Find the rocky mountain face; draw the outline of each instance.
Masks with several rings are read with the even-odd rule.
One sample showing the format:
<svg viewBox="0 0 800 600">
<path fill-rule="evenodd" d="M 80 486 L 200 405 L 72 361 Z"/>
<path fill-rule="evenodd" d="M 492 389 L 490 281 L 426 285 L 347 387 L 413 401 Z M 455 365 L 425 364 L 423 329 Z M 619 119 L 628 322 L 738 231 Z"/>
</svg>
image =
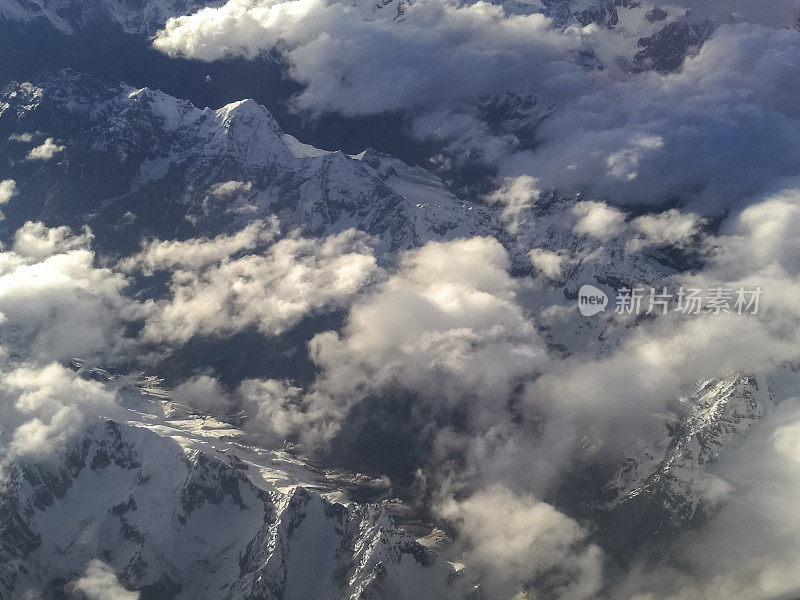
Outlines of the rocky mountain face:
<svg viewBox="0 0 800 600">
<path fill-rule="evenodd" d="M 516 91 L 490 96 L 484 96 L 479 100 L 481 116 L 490 128 L 493 134 L 500 136 L 508 134 L 514 135 L 519 141 L 523 147 L 533 147 L 536 130 L 538 126 L 555 108 L 555 104 L 543 102 L 534 95 Z"/>
<path fill-rule="evenodd" d="M 698 51 L 701 46 L 714 33 L 715 23 L 711 20 L 706 20 L 699 23 L 692 23 L 684 21 L 670 22 L 655 34 L 640 39 L 638 44 L 642 49 L 634 55 L 634 70 L 654 70 L 664 74 L 677 70 L 689 54 Z"/>
<path fill-rule="evenodd" d="M 122 252 L 133 250 L 142 236 L 176 237 L 215 233 L 266 214 L 276 214 L 285 230 L 300 228 L 308 235 L 328 235 L 353 227 L 381 238 L 384 248 L 395 250 L 417 246 L 429 240 L 488 233 L 488 215 L 482 207 L 457 199 L 430 173 L 371 150 L 352 156 L 310 147 L 283 132 L 268 111 L 253 101 L 236 102 L 215 110 L 200 108 L 157 91 L 101 82 L 95 78 L 66 70 L 31 83 L 12 83 L 0 97 L 0 161 L 9 165 L 8 174 L 19 182 L 21 200 L 7 210 L 9 228 L 31 218 L 53 223 L 87 222 L 96 226 L 100 248 Z M 64 148 L 47 161 L 26 160 L 31 149 L 50 137 Z"/>
<path fill-rule="evenodd" d="M 648 540 L 666 540 L 689 527 L 699 524 L 711 516 L 730 490 L 728 484 L 713 474 L 713 466 L 729 447 L 742 441 L 748 430 L 775 405 L 765 380 L 752 375 L 734 373 L 721 378 L 700 382 L 693 392 L 678 399 L 676 411 L 679 416 L 656 427 L 647 442 L 643 441 L 632 455 L 622 460 L 604 493 L 607 500 L 597 507 L 600 519 L 616 537 L 614 541 L 624 552 L 630 552 Z"/>
<path fill-rule="evenodd" d="M 0 598 L 62 597 L 92 558 L 99 558 L 114 572 L 123 588 L 139 591 L 143 600 L 193 599 L 318 599 L 419 598 L 432 600 L 466 598 L 470 587 L 463 573 L 398 529 L 380 505 L 353 504 L 330 492 L 334 486 L 323 473 L 287 455 L 244 444 L 240 432 L 230 425 L 184 411 L 158 390 L 124 382 L 119 388 L 120 413 L 115 420 L 98 419 L 54 462 L 15 462 L 0 497 Z"/>
<path fill-rule="evenodd" d="M 62 33 L 71 34 L 89 25 L 101 22 L 118 24 L 125 33 L 150 35 L 156 32 L 171 17 L 192 13 L 207 5 L 216 5 L 222 2 L 205 2 L 194 0 L 113 0 L 89 3 L 78 0 L 0 0 L 0 20 L 40 23 L 48 24 Z"/>
<path fill-rule="evenodd" d="M 639 3 L 633 0 L 542 0 L 545 8 L 544 14 L 551 17 L 559 27 L 565 27 L 575 23 L 585 26 L 591 24 L 598 24 L 610 28 L 618 25 L 620 20 L 618 10 L 620 8 L 636 7 Z"/>
</svg>

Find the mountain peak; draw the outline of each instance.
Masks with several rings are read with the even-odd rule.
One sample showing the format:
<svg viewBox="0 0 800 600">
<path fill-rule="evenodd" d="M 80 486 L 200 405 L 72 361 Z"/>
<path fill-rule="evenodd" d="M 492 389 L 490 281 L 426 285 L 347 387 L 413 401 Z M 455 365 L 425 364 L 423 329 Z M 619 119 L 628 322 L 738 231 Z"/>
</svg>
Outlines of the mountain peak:
<svg viewBox="0 0 800 600">
<path fill-rule="evenodd" d="M 236 123 L 249 126 L 255 126 L 261 129 L 266 129 L 277 135 L 282 135 L 282 130 L 272 115 L 264 106 L 259 104 L 254 99 L 245 99 L 239 101 L 233 102 L 223 106 L 215 111 L 217 118 L 225 127 L 230 129 Z"/>
</svg>

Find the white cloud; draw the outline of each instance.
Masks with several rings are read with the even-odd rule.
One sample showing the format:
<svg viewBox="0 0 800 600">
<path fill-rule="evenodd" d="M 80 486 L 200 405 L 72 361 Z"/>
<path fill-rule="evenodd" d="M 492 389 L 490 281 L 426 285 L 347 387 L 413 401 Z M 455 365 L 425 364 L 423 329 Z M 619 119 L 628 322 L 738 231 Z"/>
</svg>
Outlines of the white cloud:
<svg viewBox="0 0 800 600">
<path fill-rule="evenodd" d="M 496 135 L 482 118 L 475 106 L 459 105 L 424 110 L 421 114 L 414 117 L 411 124 L 411 134 L 416 139 L 437 144 L 442 149 L 441 153 L 433 159 L 440 169 L 444 167 L 455 168 L 462 168 L 475 161 L 489 165 L 496 165 L 520 146 L 517 138 L 510 134 L 504 135 Z M 508 178 L 509 182 L 518 178 Z"/>
<path fill-rule="evenodd" d="M 672 18 L 691 7 L 693 22 L 713 13 L 720 25 L 710 40 L 674 74 L 626 73 L 605 50 L 636 39 L 645 23 L 621 22 L 625 34 L 596 26 L 553 29 L 550 20 L 539 14 L 523 15 L 481 2 L 458 4 L 442 0 L 426 0 L 404 5 L 401 17 L 394 5 L 378 9 L 367 3 L 313 0 L 234 0 L 169 21 L 153 43 L 163 51 L 210 61 L 234 54 L 250 57 L 276 47 L 287 61 L 289 75 L 304 87 L 294 101 L 299 110 L 360 115 L 396 110 L 410 113 L 413 136 L 438 143 L 444 153 L 436 157 L 441 166 L 478 160 L 498 167 L 505 177 L 529 176 L 540 180 L 537 187 L 568 192 L 591 192 L 593 197 L 618 204 L 665 205 L 676 200 L 692 203 L 697 212 L 718 214 L 760 190 L 771 178 L 795 175 L 800 129 L 797 106 L 800 33 L 792 27 L 797 0 L 780 0 L 766 6 L 753 0 L 675 2 L 665 6 Z M 494 132 L 476 108 L 479 95 L 515 90 L 536 96 L 548 116 L 537 125 L 532 151 L 522 151 L 513 131 Z M 604 70 L 589 69 L 577 64 L 594 50 L 605 59 Z M 619 8 L 622 20 L 643 17 L 646 8 Z"/>
<path fill-rule="evenodd" d="M 224 198 L 228 198 L 234 195 L 242 192 L 246 192 L 252 189 L 252 182 L 244 182 L 232 180 L 230 181 L 214 184 L 210 189 L 210 194 L 217 197 Z"/>
<path fill-rule="evenodd" d="M 364 384 L 380 385 L 397 384 L 417 392 L 439 396 L 440 400 L 457 399 L 465 394 L 487 398 L 505 398 L 516 375 L 532 372 L 543 355 L 534 326 L 516 302 L 516 283 L 508 274 L 508 256 L 498 242 L 489 238 L 474 238 L 446 243 L 430 242 L 420 249 L 405 253 L 400 270 L 375 292 L 352 308 L 342 337 L 332 332 L 318 335 L 312 342 L 312 356 L 325 371 L 325 382 L 331 391 L 345 391 Z"/>
<path fill-rule="evenodd" d="M 376 261 L 365 234 L 350 230 L 322 239 L 309 239 L 293 236 L 278 241 L 259 254 L 248 254 L 237 258 L 231 257 L 256 241 L 268 239 L 275 232 L 257 224 L 230 236 L 182 242 L 154 242 L 146 246 L 141 254 L 125 263 L 126 267 L 142 265 L 148 270 L 168 267 L 172 271 L 169 299 L 150 302 L 142 339 L 147 342 L 183 343 L 195 335 L 228 335 L 252 326 L 269 335 L 279 334 L 313 311 L 345 305 L 377 272 Z"/>
<path fill-rule="evenodd" d="M 746 24 L 721 26 L 695 57 L 689 58 L 679 72 L 664 76 L 657 73 L 646 73 L 617 80 L 610 78 L 561 105 L 538 128 L 536 150 L 513 154 L 499 163 L 503 175 L 533 174 L 543 187 L 569 192 L 588 192 L 616 203 L 662 205 L 680 198 L 702 214 L 721 212 L 760 191 L 771 179 L 796 175 L 796 167 L 789 158 L 798 152 L 797 142 L 800 131 L 800 113 L 794 100 L 800 92 L 798 85 L 800 32 Z M 761 148 L 755 155 L 751 148 Z"/>
<path fill-rule="evenodd" d="M 637 440 L 646 439 L 653 426 L 663 420 L 662 413 L 669 402 L 682 394 L 684 386 L 695 381 L 713 378 L 730 371 L 771 373 L 787 358 L 796 354 L 790 336 L 780 339 L 771 323 L 744 315 L 703 315 L 693 318 L 679 313 L 658 318 L 654 323 L 641 324 L 621 343 L 620 347 L 599 358 L 573 357 L 560 361 L 529 386 L 526 397 L 531 411 L 545 414 L 550 435 L 559 438 L 566 452 L 557 456 L 550 454 L 545 457 L 553 468 L 567 468 L 583 442 L 595 448 L 595 459 L 613 462 L 626 454 Z M 706 288 L 701 282 L 691 282 L 691 287 Z M 572 449 L 565 442 L 570 437 Z"/>
<path fill-rule="evenodd" d="M 55 363 L 44 366 L 25 364 L 0 371 L 0 414 L 4 426 L 0 431 L 0 468 L 9 461 L 18 458 L 45 459 L 64 449 L 84 427 L 88 418 L 101 414 L 112 415 L 114 408 L 114 395 L 99 383 L 82 379 L 72 372 Z"/>
<path fill-rule="evenodd" d="M 733 232 L 746 243 L 739 252 L 747 255 L 741 257 L 748 264 L 756 263 L 762 265 L 776 264 L 790 273 L 795 274 L 800 271 L 800 241 L 796 233 L 800 223 L 800 188 L 791 188 L 769 196 L 765 199 L 742 210 L 733 222 Z"/>
<path fill-rule="evenodd" d="M 86 380 L 57 363 L 76 356 L 112 362 L 126 358 L 134 343 L 125 336 L 125 326 L 135 318 L 135 304 L 123 295 L 128 283 L 124 276 L 109 269 L 96 267 L 90 245 L 92 237 L 88 229 L 74 236 L 68 228 L 48 228 L 40 223 L 27 223 L 15 233 L 12 249 L 0 251 L 0 414 L 0 472 L 15 459 L 46 459 L 63 450 L 81 431 L 89 418 L 115 414 L 114 393 L 99 383 Z"/>
<path fill-rule="evenodd" d="M 462 6 L 440 0 L 426 0 L 405 5 L 403 19 L 395 19 L 395 10 L 377 10 L 340 1 L 304 0 L 231 0 L 219 8 L 205 8 L 192 15 L 170 19 L 154 40 L 154 47 L 171 54 L 211 61 L 233 55 L 251 57 L 277 46 L 288 60 L 290 77 L 306 86 L 296 99 L 297 107 L 317 112 L 332 110 L 348 114 L 364 114 L 429 105 L 442 100 L 473 99 L 480 92 L 495 92 L 510 80 L 562 92 L 580 71 L 575 54 L 582 49 L 581 31 L 574 29 L 563 33 L 550 29 L 550 20 L 538 14 L 505 17 L 502 8 L 482 2 Z"/>
<path fill-rule="evenodd" d="M 119 266 L 128 273 L 139 269 L 146 274 L 151 274 L 157 270 L 171 270 L 179 267 L 184 269 L 199 270 L 214 263 L 218 263 L 240 252 L 254 250 L 273 240 L 278 231 L 277 221 L 273 219 L 268 221 L 254 221 L 239 231 L 232 234 L 222 234 L 214 238 L 194 238 L 184 241 L 162 241 L 156 240 L 144 243 L 140 252 L 122 261 Z"/>
<path fill-rule="evenodd" d="M 17 190 L 16 181 L 10 179 L 0 181 L 0 205 L 7 204 L 11 198 L 12 198 L 17 194 Z"/>
<path fill-rule="evenodd" d="M 139 593 L 126 590 L 118 580 L 111 566 L 99 560 L 94 559 L 89 562 L 83 575 L 68 586 L 73 590 L 82 593 L 89 600 L 137 600 L 141 597 Z"/>
<path fill-rule="evenodd" d="M 564 261 L 565 257 L 555 252 L 544 249 L 534 249 L 529 252 L 529 257 L 533 266 L 543 275 L 557 281 L 562 275 Z"/>
<path fill-rule="evenodd" d="M 619 210 L 601 202 L 582 201 L 575 205 L 572 211 L 578 220 L 573 229 L 576 233 L 588 235 L 602 239 L 612 237 L 621 231 L 625 218 L 625 214 Z"/>
<path fill-rule="evenodd" d="M 621 336 L 605 356 L 547 357 L 535 325 L 524 308 L 503 247 L 487 238 L 428 244 L 380 271 L 364 237 L 351 231 L 319 241 L 293 236 L 276 242 L 275 224 L 258 222 L 234 234 L 178 242 L 152 241 L 118 267 L 125 272 L 170 272 L 169 295 L 134 311 L 146 318 L 142 341 L 180 345 L 195 335 L 226 335 L 253 326 L 268 336 L 281 333 L 307 315 L 334 307 L 349 310 L 345 328 L 315 335 L 309 350 L 321 373 L 308 390 L 280 380 L 250 380 L 228 393 L 210 376 L 194 377 L 174 390 L 173 398 L 206 411 L 246 408 L 249 432 L 277 444 L 291 438 L 313 443 L 334 439 L 357 402 L 398 391 L 410 393 L 424 415 L 458 415 L 435 431 L 427 460 L 436 485 L 447 478 L 447 460 L 458 463 L 459 499 L 442 504 L 442 513 L 456 523 L 487 588 L 508 596 L 534 583 L 549 582 L 559 598 L 595 598 L 602 583 L 600 554 L 576 522 L 519 489 L 540 494 L 575 466 L 575 455 L 611 464 L 643 437 L 687 382 L 733 370 L 774 373 L 799 357 L 800 194 L 793 183 L 777 193 L 763 194 L 780 178 L 796 176 L 800 134 L 800 32 L 739 21 L 786 25 L 795 1 L 673 2 L 722 20 L 714 36 L 674 74 L 624 74 L 611 63 L 602 73 L 577 67 L 577 54 L 606 34 L 595 27 L 554 31 L 541 15 L 507 16 L 499 6 L 423 0 L 405 6 L 405 14 L 322 0 L 232 0 L 170 21 L 154 42 L 162 51 L 208 60 L 278 48 L 286 59 L 290 77 L 304 86 L 293 104 L 299 110 L 359 115 L 391 110 L 409 111 L 414 136 L 446 146 L 440 163 L 475 157 L 500 169 L 500 187 L 485 198 L 500 205 L 508 233 L 517 233 L 544 188 L 587 195 L 573 210 L 574 232 L 593 248 L 613 237 L 631 253 L 649 247 L 688 248 L 702 232 L 705 215 L 731 214 L 718 237 L 702 234 L 707 263 L 701 271 L 669 278 L 670 284 L 762 286 L 763 315 L 671 316 L 646 321 Z M 798 583 L 791 570 L 797 563 L 796 416 L 784 413 L 723 471 L 729 503 L 717 522 L 679 547 L 697 562 L 653 575 L 651 590 L 631 580 L 625 597 L 734 597 L 781 592 Z M 88 236 L 28 223 L 16 236 L 12 250 L 0 255 L 0 308 L 6 319 L 0 339 L 40 360 L 122 346 L 118 325 L 133 308 L 123 297 L 124 276 L 94 266 Z M 80 425 L 84 410 L 29 386 L 55 380 L 74 396 L 94 397 L 62 372 L 29 367 L 2 380 L 9 398 L 31 397 L 31 407 L 11 409 L 13 452 L 27 452 L 24 441 L 59 440 Z M 529 151 L 509 132 L 497 132 L 474 105 L 478 95 L 512 88 L 541 95 L 543 105 L 559 104 L 538 126 Z M 568 259 L 585 246 L 530 250 L 530 261 L 541 274 L 558 282 Z M 250 183 L 231 181 L 216 185 L 209 196 L 226 200 L 250 190 Z M 45 160 L 64 148 L 50 137 L 28 157 Z M 614 204 L 656 207 L 663 212 L 630 218 Z M 753 540 L 759 551 L 741 557 L 736 539 Z"/>
<path fill-rule="evenodd" d="M 527 495 L 518 495 L 501 486 L 494 486 L 463 500 L 447 500 L 439 508 L 440 515 L 456 523 L 462 541 L 467 549 L 467 559 L 471 567 L 479 570 L 483 577 L 482 585 L 491 597 L 510 598 L 519 592 L 546 593 L 547 597 L 562 600 L 585 600 L 596 598 L 603 582 L 601 549 L 587 541 L 588 534 L 581 526 L 549 505 Z"/>
<path fill-rule="evenodd" d="M 32 161 L 45 161 L 49 160 L 65 149 L 65 146 L 56 144 L 54 138 L 50 137 L 45 140 L 41 145 L 37 146 L 30 150 L 27 156 L 27 160 Z"/>
<path fill-rule="evenodd" d="M 87 229 L 80 235 L 72 235 L 67 227 L 48 228 L 40 223 L 26 223 L 15 235 L 11 251 L 0 252 L 0 314 L 5 323 L 0 333 L 0 340 L 16 354 L 45 361 L 66 359 L 75 356 L 91 357 L 102 353 L 107 359 L 123 354 L 130 341 L 124 338 L 124 321 L 133 318 L 133 305 L 124 295 L 127 282 L 124 276 L 109 269 L 94 267 L 94 254 L 89 248 L 92 233 Z"/>
<path fill-rule="evenodd" d="M 768 196 L 729 218 L 722 228 L 726 235 L 709 238 L 704 244 L 713 249 L 702 271 L 678 275 L 664 282 L 674 291 L 680 286 L 705 290 L 718 286 L 729 288 L 762 289 L 759 315 L 687 315 L 673 313 L 640 323 L 620 340 L 618 346 L 601 356 L 575 356 L 555 362 L 527 389 L 526 400 L 531 412 L 546 415 L 545 440 L 559 439 L 564 452 L 545 454 L 551 468 L 568 468 L 580 443 L 594 447 L 597 460 L 615 460 L 639 439 L 646 438 L 648 429 L 658 420 L 670 399 L 680 396 L 684 385 L 732 371 L 776 376 L 782 366 L 800 359 L 796 344 L 800 336 L 800 312 L 796 301 L 800 288 L 795 278 L 800 269 L 796 251 L 795 219 L 800 199 L 794 187 Z M 672 213 L 634 220 L 632 228 L 645 233 L 650 240 L 676 235 L 681 239 L 695 228 L 696 220 Z M 664 222 L 682 225 L 671 232 L 663 228 Z M 573 450 L 564 442 L 571 437 Z"/>
<path fill-rule="evenodd" d="M 445 415 L 458 411 L 469 425 L 467 437 L 441 438 L 441 454 L 446 455 L 469 446 L 479 431 L 510 420 L 504 406 L 517 383 L 536 372 L 547 358 L 535 327 L 517 301 L 517 282 L 508 274 L 509 260 L 501 244 L 490 238 L 475 238 L 444 243 L 431 242 L 419 249 L 403 253 L 397 272 L 358 299 L 350 310 L 343 332 L 321 332 L 310 341 L 310 355 L 321 371 L 315 383 L 299 398 L 285 391 L 276 394 L 284 400 L 266 404 L 282 416 L 261 420 L 268 426 L 271 420 L 282 424 L 281 435 L 292 433 L 311 445 L 331 439 L 345 422 L 348 411 L 371 394 L 412 393 L 419 399 L 421 409 Z"/>
<path fill-rule="evenodd" d="M 640 136 L 636 136 L 627 147 L 611 154 L 606 158 L 606 162 L 608 169 L 608 175 L 619 180 L 629 182 L 638 178 L 638 170 L 640 163 L 644 158 L 646 154 L 663 148 L 664 143 L 662 138 L 657 136 Z"/>
<path fill-rule="evenodd" d="M 175 402 L 189 406 L 204 412 L 215 414 L 225 414 L 230 405 L 230 399 L 216 379 L 207 375 L 200 375 L 183 382 L 171 390 L 170 397 Z"/>
<path fill-rule="evenodd" d="M 88 227 L 84 227 L 80 235 L 74 235 L 70 228 L 65 226 L 49 228 L 40 222 L 26 222 L 14 235 L 12 250 L 17 254 L 32 259 L 43 259 L 58 254 L 62 254 L 71 250 L 88 248 L 93 238 L 92 234 Z"/>
<path fill-rule="evenodd" d="M 333 433 L 328 428 L 335 429 L 337 424 L 327 422 L 331 415 L 325 405 L 306 402 L 302 395 L 302 390 L 285 381 L 271 380 L 245 380 L 238 389 L 237 396 L 248 417 L 244 430 L 261 440 L 280 445 L 290 438 L 296 438 L 299 434 L 308 440 L 329 439 Z"/>
<path fill-rule="evenodd" d="M 726 454 L 715 472 L 729 482 L 733 491 L 715 518 L 700 530 L 688 533 L 673 544 L 670 553 L 674 558 L 655 568 L 639 564 L 611 591 L 614 596 L 639 600 L 714 600 L 725 597 L 734 600 L 749 600 L 753 598 L 793 598 L 800 587 L 800 576 L 796 568 L 800 555 L 800 546 L 797 541 L 800 530 L 800 519 L 797 514 L 800 474 L 798 455 L 800 448 L 800 405 L 795 397 L 786 401 L 754 427 L 746 441 Z"/>
<path fill-rule="evenodd" d="M 530 176 L 523 175 L 515 178 L 506 178 L 502 186 L 485 197 L 489 203 L 503 204 L 502 218 L 507 225 L 509 233 L 514 234 L 518 231 L 520 223 L 520 217 L 523 212 L 530 209 L 533 204 L 539 197 L 541 192 L 538 187 L 538 181 Z"/>
<path fill-rule="evenodd" d="M 633 235 L 627 245 L 628 251 L 636 251 L 648 246 L 669 246 L 673 248 L 683 248 L 690 244 L 693 238 L 699 234 L 703 221 L 696 213 L 684 213 L 675 209 L 661 213 L 637 217 L 630 222 Z"/>
</svg>

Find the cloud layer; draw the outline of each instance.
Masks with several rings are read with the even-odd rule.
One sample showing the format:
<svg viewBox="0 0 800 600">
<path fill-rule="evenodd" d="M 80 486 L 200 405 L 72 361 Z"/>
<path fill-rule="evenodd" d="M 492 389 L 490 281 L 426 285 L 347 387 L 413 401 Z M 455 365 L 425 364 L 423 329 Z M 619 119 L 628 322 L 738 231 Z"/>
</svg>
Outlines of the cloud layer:
<svg viewBox="0 0 800 600">
<path fill-rule="evenodd" d="M 363 5 L 317 0 L 262 1 L 233 0 L 218 8 L 206 8 L 192 15 L 171 19 L 155 39 L 154 47 L 171 54 L 211 60 L 237 55 L 253 58 L 260 52 L 279 47 L 288 62 L 290 77 L 306 86 L 295 100 L 297 108 L 314 111 L 338 111 L 348 115 L 378 113 L 440 102 L 474 98 L 478 93 L 494 91 L 512 79 L 563 94 L 580 72 L 575 55 L 583 49 L 580 32 L 561 33 L 551 30 L 549 20 L 540 14 L 505 17 L 501 8 L 482 2 L 460 6 L 438 0 L 426 0 L 404 6 L 401 20 L 391 8 L 375 11 Z"/>
<path fill-rule="evenodd" d="M 121 266 L 129 270 L 141 269 L 146 273 L 161 269 L 170 272 L 169 298 L 147 303 L 143 308 L 147 315 L 141 339 L 154 343 L 183 343 L 196 335 L 225 336 L 252 326 L 267 335 L 279 334 L 313 311 L 342 305 L 376 275 L 376 261 L 366 236 L 353 230 L 322 239 L 309 239 L 293 236 L 279 240 L 259 253 L 242 252 L 270 240 L 275 233 L 274 224 L 253 223 L 234 235 L 181 242 L 150 242 L 139 254 L 124 261 Z"/>
<path fill-rule="evenodd" d="M 504 7 L 478 2 L 459 5 L 442 0 L 429 0 L 379 9 L 359 4 L 313 0 L 272 1 L 232 0 L 224 5 L 170 20 L 154 41 L 156 49 L 209 61 L 235 55 L 253 57 L 262 51 L 277 49 L 286 61 L 289 76 L 304 86 L 294 101 L 296 109 L 311 113 L 336 112 L 351 116 L 401 110 L 413 122 L 411 134 L 444 147 L 440 164 L 469 157 L 499 169 L 503 175 L 535 177 L 541 189 L 591 193 L 616 204 L 666 205 L 676 201 L 694 204 L 700 213 L 717 214 L 761 191 L 771 178 L 796 175 L 794 162 L 800 125 L 796 105 L 800 32 L 789 27 L 796 19 L 797 2 L 786 0 L 765 5 L 748 0 L 733 2 L 679 2 L 665 7 L 670 19 L 696 21 L 711 16 L 719 26 L 711 38 L 673 74 L 631 73 L 619 66 L 616 53 L 630 40 L 629 52 L 636 52 L 635 40 L 662 27 L 646 17 L 650 4 L 616 8 L 621 20 L 613 30 L 597 25 L 558 28 L 544 14 L 523 14 L 510 4 Z M 480 96 L 501 96 L 505 92 L 521 92 L 539 104 L 542 122 L 536 126 L 536 111 L 506 116 L 521 127 L 496 131 L 491 118 L 477 110 Z"/>
</svg>

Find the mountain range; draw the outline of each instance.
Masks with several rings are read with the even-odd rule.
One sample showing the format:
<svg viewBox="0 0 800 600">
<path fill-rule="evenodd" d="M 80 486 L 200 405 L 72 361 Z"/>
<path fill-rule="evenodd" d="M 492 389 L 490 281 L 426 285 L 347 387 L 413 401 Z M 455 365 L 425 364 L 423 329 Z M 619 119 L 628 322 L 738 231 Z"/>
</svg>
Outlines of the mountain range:
<svg viewBox="0 0 800 600">
<path fill-rule="evenodd" d="M 203 414 L 172 401 L 170 390 L 152 379 L 118 376 L 74 361 L 75 371 L 115 391 L 119 415 L 93 420 L 57 462 L 17 461 L 0 498 L 0 598 L 17 599 L 24 590 L 40 590 L 47 597 L 58 597 L 91 557 L 102 556 L 127 588 L 140 591 L 143 598 L 297 598 L 481 598 L 480 583 L 452 556 L 447 561 L 421 542 L 448 554 L 447 536 L 426 522 L 419 542 L 406 531 L 402 511 L 390 510 L 393 500 L 385 490 L 364 501 L 350 481 L 374 484 L 381 475 L 333 474 L 299 456 L 261 446 L 242 432 L 236 419 Z M 512 228 L 502 205 L 459 199 L 439 178 L 425 170 L 369 148 L 356 155 L 318 149 L 284 133 L 269 111 L 251 99 L 203 110 L 157 90 L 141 89 L 66 70 L 31 81 L 10 83 L 0 96 L 0 165 L 18 184 L 19 194 L 4 210 L 6 236 L 27 220 L 41 220 L 50 225 L 91 225 L 100 257 L 117 259 L 137 250 L 142 238 L 185 239 L 236 231 L 252 220 L 277 216 L 283 236 L 294 229 L 318 238 L 355 228 L 374 236 L 380 260 L 391 261 L 395 253 L 436 241 L 484 235 L 497 237 L 505 246 L 517 275 L 529 273 L 531 248 L 561 253 L 569 267 L 548 279 L 548 295 L 569 306 L 582 282 L 613 288 L 644 282 L 654 285 L 687 268 L 692 257 L 656 250 L 629 252 L 624 237 L 597 238 L 574 232 L 574 209 L 585 198 L 548 192 L 523 209 Z M 592 516 L 607 549 L 623 561 L 654 540 L 662 542 L 713 517 L 723 484 L 711 473 L 715 464 L 773 406 L 766 382 L 752 374 L 732 373 L 702 383 L 674 402 L 676 410 L 578 504 L 561 506 L 567 513 Z M 564 325 L 540 327 L 551 349 L 564 355 L 606 352 L 618 342 L 626 326 L 609 321 L 572 319 Z"/>
</svg>

